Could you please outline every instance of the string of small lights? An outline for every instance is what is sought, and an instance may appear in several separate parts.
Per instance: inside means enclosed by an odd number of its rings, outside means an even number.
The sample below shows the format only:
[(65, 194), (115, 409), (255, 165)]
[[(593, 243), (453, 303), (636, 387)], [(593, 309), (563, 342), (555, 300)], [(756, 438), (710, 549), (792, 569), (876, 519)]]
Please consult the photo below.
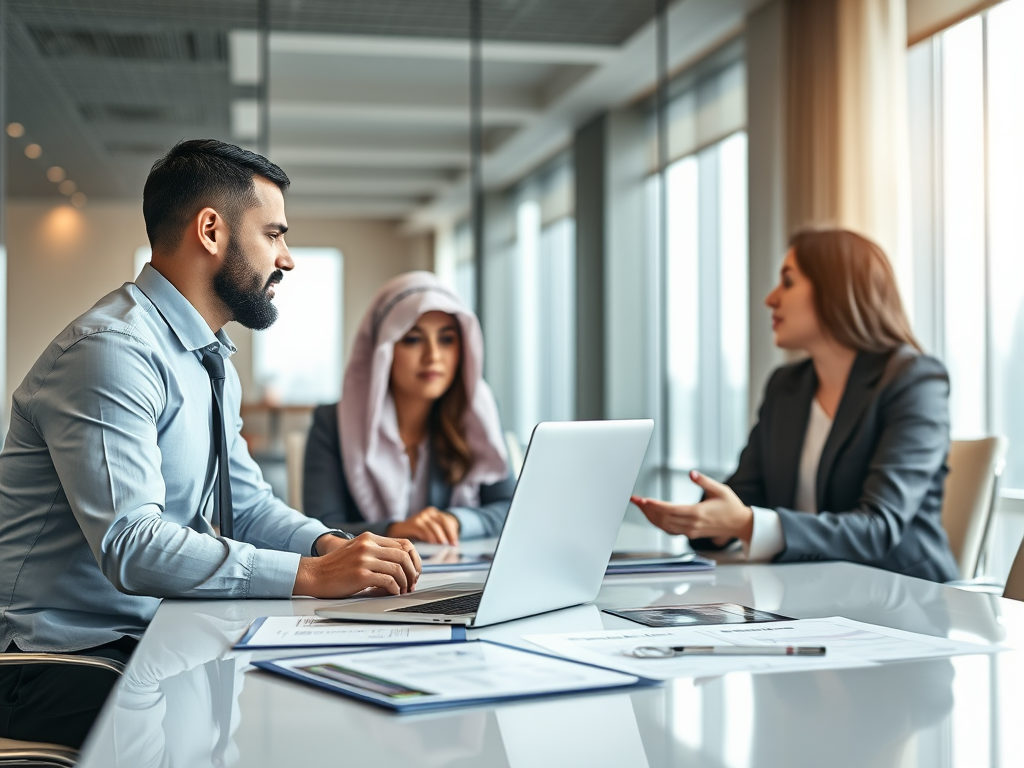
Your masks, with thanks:
[[(47, 179), (56, 184), (59, 192), (68, 197), (71, 204), (78, 208), (84, 207), (88, 200), (86, 195), (78, 189), (76, 182), (68, 178), (66, 172), (62, 167), (54, 165), (48, 168), (46, 172)], [(6, 132), (9, 137), (15, 140), (25, 138), (26, 130), (23, 124), (16, 122), (11, 122), (6, 127)], [(32, 142), (25, 145), (23, 149), (25, 156), (31, 160), (36, 160), (43, 156), (43, 149), (38, 143)]]

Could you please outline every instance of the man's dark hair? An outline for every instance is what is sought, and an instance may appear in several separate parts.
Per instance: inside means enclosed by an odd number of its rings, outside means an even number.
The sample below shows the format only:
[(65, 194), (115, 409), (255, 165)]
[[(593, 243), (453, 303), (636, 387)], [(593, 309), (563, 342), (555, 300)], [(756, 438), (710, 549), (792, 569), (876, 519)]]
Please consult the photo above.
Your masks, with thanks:
[(224, 216), (229, 226), (234, 226), (243, 211), (259, 204), (255, 191), (254, 176), (258, 175), (274, 183), (283, 191), (291, 184), (283, 170), (262, 156), (234, 145), (211, 139), (197, 139), (180, 142), (153, 165), (144, 187), (143, 212), (151, 247), (173, 248), (177, 246), (189, 221), (204, 207), (212, 207)]

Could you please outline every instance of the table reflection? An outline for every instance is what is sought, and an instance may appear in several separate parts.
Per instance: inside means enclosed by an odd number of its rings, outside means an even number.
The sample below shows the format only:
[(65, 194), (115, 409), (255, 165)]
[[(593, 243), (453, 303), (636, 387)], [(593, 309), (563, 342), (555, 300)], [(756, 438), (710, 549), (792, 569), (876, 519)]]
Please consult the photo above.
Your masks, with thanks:
[(89, 751), (96, 764), (141, 768), (156, 766), (195, 768), (202, 766), (230, 766), (238, 764), (240, 754), (232, 736), (240, 721), (238, 701), (244, 685), (250, 654), (224, 652), (252, 621), (247, 611), (225, 604), (226, 610), (214, 615), (198, 613), (187, 623), (160, 627), (137, 652), (107, 707), (104, 725), (93, 738)]
[(504, 707), (495, 711), (510, 768), (562, 768), (573, 764), (592, 768), (648, 768), (648, 762), (630, 696), (625, 694), (599, 695), (542, 700), (535, 703)]
[(609, 579), (598, 600), (601, 608), (732, 602), (797, 618), (837, 616), (935, 636), (953, 637), (976, 642), (1001, 643), (1007, 639), (1007, 611), (1015, 608), (1013, 621), (1024, 629), (1024, 606), (1013, 605), (995, 596), (972, 593), (917, 579), (894, 579), (885, 571), (836, 563), (827, 571), (812, 565), (733, 566), (719, 569), (712, 574), (695, 574), (666, 579), (631, 580), (629, 576)]
[[(254, 617), (271, 613), (311, 612), (315, 603), (268, 601), (257, 603), (176, 603), (164, 606), (131, 663), (87, 751), (87, 766), (217, 766), (333, 763), (377, 766), (489, 766), (518, 768), (576, 764), (646, 766), (693, 765), (728, 768), (751, 766), (893, 766), (927, 768), (967, 765), (980, 748), (994, 760), (1012, 753), (1016, 729), (1008, 726), (1024, 708), (1024, 694), (999, 679), (1019, 678), (1024, 656), (968, 657), (799, 674), (732, 674), (723, 677), (673, 680), (662, 686), (621, 693), (547, 699), (403, 716), (252, 670), (248, 656), (228, 650)], [(607, 581), (596, 606), (581, 606), (471, 632), (471, 636), (520, 645), (522, 634), (578, 631), (635, 625), (600, 612), (597, 608), (724, 602), (734, 602), (799, 618), (836, 615), (926, 634), (985, 642), (1024, 637), (1024, 606), (860, 567), (834, 564), (823, 566), (732, 566), (711, 573), (654, 578), (616, 577)]]

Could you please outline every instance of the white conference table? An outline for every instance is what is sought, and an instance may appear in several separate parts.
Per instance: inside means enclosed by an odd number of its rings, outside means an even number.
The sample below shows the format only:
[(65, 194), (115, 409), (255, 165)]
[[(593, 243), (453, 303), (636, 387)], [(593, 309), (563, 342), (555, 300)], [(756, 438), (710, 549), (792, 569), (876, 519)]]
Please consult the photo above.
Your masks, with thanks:
[[(740, 673), (705, 679), (681, 679), (634, 691), (551, 698), (414, 715), (401, 715), (267, 674), (248, 665), (251, 660), (286, 655), (282, 652), (236, 653), (230, 648), (253, 618), (266, 615), (311, 614), (323, 601), (300, 599), (272, 601), (164, 601), (83, 750), (81, 768), (332, 766), (454, 766), (526, 768), (699, 766), (703, 768), (892, 766), (927, 768), (1024, 765), (1024, 650), (893, 664), (870, 668), (760, 675)], [(608, 577), (596, 603), (470, 632), (474, 636), (521, 644), (521, 634), (639, 626), (601, 612), (598, 608), (730, 601), (798, 618), (841, 616), (895, 628), (980, 643), (1024, 647), (1024, 604), (845, 563), (777, 565), (724, 564), (711, 573)], [(482, 579), (482, 574), (425, 575), (421, 585)], [(619, 545), (650, 542), (647, 530), (625, 526)]]

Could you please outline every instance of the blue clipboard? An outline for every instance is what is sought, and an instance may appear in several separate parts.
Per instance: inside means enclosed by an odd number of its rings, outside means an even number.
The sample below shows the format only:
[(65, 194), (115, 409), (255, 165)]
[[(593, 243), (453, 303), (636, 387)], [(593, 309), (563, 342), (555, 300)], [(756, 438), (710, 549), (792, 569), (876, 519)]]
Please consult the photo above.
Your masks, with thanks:
[[(402, 714), (472, 706), (487, 705), (529, 699), (612, 691), (627, 691), (635, 688), (659, 685), (659, 681), (606, 669), (541, 652), (525, 649), (485, 640), (475, 640), (468, 642), (496, 646), (522, 653), (539, 656), (569, 665), (593, 667), (631, 680), (627, 682), (567, 690), (520, 693), (507, 695), (470, 697), (437, 701), (420, 698), (405, 699), (383, 695), (374, 695), (351, 685), (301, 673), (280, 664), (296, 659), (285, 659), (251, 662), (257, 667), (265, 671), (292, 679), (304, 684), (330, 691)], [(378, 682), (390, 685), (399, 685), (392, 682), (355, 673), (372, 684)], [(301, 658), (307, 660), (330, 658), (330, 653)]]

